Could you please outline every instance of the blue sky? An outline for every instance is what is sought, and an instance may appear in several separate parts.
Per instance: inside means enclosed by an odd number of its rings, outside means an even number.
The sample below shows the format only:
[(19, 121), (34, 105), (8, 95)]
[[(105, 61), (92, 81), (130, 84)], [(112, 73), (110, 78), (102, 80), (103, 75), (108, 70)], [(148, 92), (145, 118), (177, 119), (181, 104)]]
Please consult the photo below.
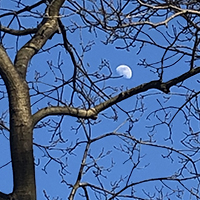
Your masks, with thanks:
[[(120, 92), (120, 87), (123, 90), (134, 87), (152, 80), (158, 80), (157, 75), (151, 71), (151, 68), (145, 68), (139, 64), (142, 59), (146, 59), (149, 62), (155, 62), (164, 51), (146, 44), (138, 56), (139, 43), (136, 42), (136, 48), (130, 48), (129, 51), (115, 48), (125, 44), (119, 40), (112, 44), (106, 45), (102, 43), (106, 36), (102, 31), (97, 31), (97, 36), (93, 33), (89, 33), (87, 29), (82, 29), (71, 33), (67, 32), (68, 39), (74, 46), (79, 53), (81, 53), (80, 41), (85, 45), (92, 40), (95, 44), (91, 46), (91, 50), (86, 53), (83, 58), (84, 67), (87, 69), (88, 73), (93, 73), (98, 70), (102, 60), (107, 62), (111, 69), (114, 78), (99, 84), (99, 86), (107, 85), (115, 87), (117, 90), (116, 94)], [(151, 90), (144, 93), (132, 97), (118, 104), (122, 108), (127, 111), (140, 107), (141, 102), (143, 103), (144, 113), (140, 110), (133, 112), (133, 120), (139, 120), (134, 123), (130, 134), (137, 139), (144, 141), (149, 140), (149, 135), (152, 135), (152, 139), (156, 145), (166, 145), (181, 150), (185, 148), (180, 142), (185, 137), (185, 133), (189, 131), (183, 113), (179, 112), (176, 116), (173, 122), (171, 140), (166, 140), (169, 136), (169, 130), (166, 124), (158, 125), (151, 131), (151, 126), (160, 123), (159, 119), (163, 120), (168, 111), (171, 118), (176, 112), (178, 107), (182, 106), (185, 102), (185, 97), (191, 93), (182, 87), (172, 87), (170, 94), (163, 94), (157, 90)], [(101, 140), (91, 145), (90, 154), (97, 159), (98, 166), (103, 166), (109, 169), (112, 164), (114, 165), (111, 172), (105, 170), (104, 174), (108, 179), (101, 177), (101, 180), (109, 189), (110, 183), (121, 178), (127, 180), (127, 174), (137, 162), (139, 151), (135, 150), (132, 159), (125, 162), (128, 158), (128, 154), (125, 153), (126, 149), (131, 148), (131, 141), (122, 141), (119, 137), (111, 136)], [(130, 182), (135, 182), (150, 178), (163, 177), (172, 175), (178, 170), (181, 165), (176, 153), (172, 153), (171, 157), (163, 159), (169, 152), (165, 149), (154, 146), (144, 145), (136, 145), (140, 151), (141, 161), (130, 178)], [(55, 162), (50, 162), (47, 166), (44, 172), (44, 167), (48, 161), (41, 149), (35, 146), (34, 148), (36, 164), (36, 178), (38, 199), (44, 199), (43, 189), (52, 198), (67, 199), (70, 189), (68, 185), (61, 183), (62, 179), (59, 175), (60, 166)], [(61, 81), (54, 82), (55, 80), (53, 73), (49, 69), (47, 61), (52, 62), (56, 66), (60, 61), (64, 77), (67, 81), (72, 75), (73, 71), (73, 67), (68, 53), (60, 47), (56, 47), (48, 52), (41, 52), (32, 59), (28, 72), (27, 80), (32, 82), (37, 70), (41, 75), (48, 74), (41, 80), (46, 83), (59, 85)], [(102, 121), (92, 126), (92, 138), (111, 132), (117, 129), (117, 132), (122, 134), (127, 132), (129, 122), (124, 123), (127, 119), (127, 115), (116, 107), (118, 114), (118, 118), (116, 121), (107, 119), (102, 114), (110, 115), (114, 114), (110, 108), (100, 113), (97, 121)], [(53, 138), (54, 144), (58, 142), (56, 147), (61, 147), (66, 149), (75, 145), (76, 141), (85, 141), (86, 138), (82, 127), (77, 133), (72, 128), (78, 127), (77, 118), (65, 117), (61, 125), (62, 132), (61, 134), (66, 143), (58, 143), (59, 135), (57, 135)], [(63, 162), (67, 164), (66, 173), (63, 177), (68, 183), (73, 184), (76, 179), (77, 172), (79, 168), (85, 145), (84, 142), (74, 150), (72, 154), (68, 153), (62, 158)], [(189, 58), (185, 57), (186, 58), (166, 69), (163, 80), (166, 81), (189, 70), (189, 64), (185, 61)], [(0, 169), (0, 191), (5, 192), (11, 192), (12, 188), (11, 181), (11, 163)], [(34, 142), (43, 145), (51, 145), (52, 133), (50, 127), (44, 127), (41, 129), (35, 129), (34, 134)], [(0, 167), (10, 161), (9, 152), (9, 142), (2, 133), (0, 134), (0, 150), (3, 154), (0, 160)], [(159, 190), (162, 187), (157, 183), (146, 183), (135, 187), (136, 195), (146, 198), (142, 190), (144, 189), (154, 195), (156, 185)], [(125, 64), (132, 68), (133, 75), (132, 79), (117, 78), (116, 67), (121, 64)], [(14, 55), (16, 51), (16, 44), (12, 36), (6, 35), (4, 42), (11, 59), (14, 59)], [(33, 105), (32, 109), (33, 113), (39, 109), (50, 104), (54, 105), (56, 102), (52, 99), (46, 98)], [(184, 82), (185, 86), (197, 91), (199, 84), (196, 80), (199, 79), (199, 75), (198, 75)], [(83, 182), (88, 181), (92, 183), (98, 184), (94, 176), (94, 168), (91, 168), (83, 177)], [(62, 35), (56, 34), (44, 47), (45, 50), (52, 45), (62, 41)], [(166, 43), (158, 32), (145, 28), (162, 45), (166, 45)], [(29, 21), (26, 17), (22, 17), (23, 25), (34, 26), (40, 19), (33, 18)], [(65, 88), (63, 100), (70, 101), (70, 95), (72, 91), (70, 87)], [(191, 122), (194, 132), (199, 130), (199, 123), (195, 119), (191, 118)], [(1, 101), (0, 112), (8, 111), (6, 99)], [(50, 120), (59, 122), (60, 117), (54, 116), (55, 117), (44, 118), (44, 123)], [(19, 38), (19, 47), (25, 43), (30, 36)], [(13, 7), (14, 5), (7, 4), (8, 1), (2, 0), (0, 6), (5, 7)], [(160, 111), (152, 113), (152, 112), (161, 108), (161, 104), (168, 108), (166, 112)], [(53, 156), (58, 157), (62, 156), (58, 150), (50, 151)], [(51, 88), (47, 85), (39, 84), (41, 91)], [(196, 186), (196, 181), (192, 180), (187, 182), (189, 186)], [(9, 21), (9, 18), (6, 18), (1, 21), (5, 27)], [(177, 56), (164, 63), (167, 65), (179, 57)], [(81, 24), (80, 19), (72, 16), (71, 19)], [(67, 25), (70, 19), (62, 18), (63, 23)], [(98, 156), (103, 152), (106, 156), (98, 160)], [(57, 68), (55, 72), (58, 77), (62, 75)], [(170, 183), (172, 188), (177, 188), (177, 183)], [(38, 100), (39, 97), (32, 97), (32, 103)], [(105, 75), (109, 75), (105, 67), (102, 71)], [(92, 165), (92, 158), (88, 157), (87, 162)], [(80, 105), (80, 100), (75, 100), (76, 107)], [(183, 193), (184, 199), (188, 199), (188, 194)], [(146, 38), (142, 33), (139, 37), (144, 40)], [(12, 27), (16, 28), (16, 21), (13, 21)], [(169, 29), (173, 24), (178, 25), (174, 22), (169, 23)], [(188, 162), (188, 169), (192, 169), (192, 165)], [(159, 31), (164, 31), (167, 29), (160, 27)], [(182, 173), (186, 175), (190, 175), (186, 170)], [(120, 148), (123, 148), (124, 152), (120, 152)], [(61, 59), (57, 60), (59, 55), (61, 55)], [(91, 197), (95, 198), (91, 192), (90, 190)], [(111, 90), (107, 89), (108, 95)], [(81, 35), (83, 41), (79, 40)], [(123, 187), (126, 181), (122, 182)], [(169, 192), (165, 187), (164, 191)], [(4, 133), (8, 138), (8, 133)], [(79, 199), (78, 194), (75, 199)], [(31, 94), (35, 92), (30, 90)], [(51, 95), (55, 97), (55, 93)], [(121, 128), (116, 129), (121, 125)]]

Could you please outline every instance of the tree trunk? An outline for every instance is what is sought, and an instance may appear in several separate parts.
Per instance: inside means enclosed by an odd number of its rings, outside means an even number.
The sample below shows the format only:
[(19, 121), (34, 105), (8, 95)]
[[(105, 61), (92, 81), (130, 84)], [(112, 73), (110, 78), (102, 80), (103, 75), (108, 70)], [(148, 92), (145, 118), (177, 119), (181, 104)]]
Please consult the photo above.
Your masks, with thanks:
[[(32, 120), (30, 100), (29, 91), (28, 85), (26, 81), (20, 74), (15, 67), (9, 58), (4, 48), (0, 45), (0, 74), (3, 79), (7, 89), (9, 99), (10, 129), (10, 142), (11, 156), (13, 172), (13, 184), (14, 186), (12, 194), (8, 195), (8, 197), (12, 196), (11, 199), (20, 200), (36, 200), (35, 172), (34, 168), (33, 145), (33, 124)], [(4, 199), (4, 195), (1, 194), (1, 198)]]
[(35, 175), (34, 165), (33, 148), (33, 131), (30, 101), (29, 95), (29, 91), (27, 83), (23, 81), (19, 83), (18, 82), (17, 87), (12, 88), (9, 92), (10, 112), (10, 135), (11, 157), (12, 161), (14, 186), (13, 191), (13, 197), (18, 200), (36, 200)]

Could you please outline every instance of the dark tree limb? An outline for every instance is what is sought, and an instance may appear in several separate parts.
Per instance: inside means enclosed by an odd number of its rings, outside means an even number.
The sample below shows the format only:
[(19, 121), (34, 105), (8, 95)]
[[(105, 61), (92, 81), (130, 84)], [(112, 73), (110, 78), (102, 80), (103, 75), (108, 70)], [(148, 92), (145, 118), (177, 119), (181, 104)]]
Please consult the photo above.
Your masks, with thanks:
[(0, 18), (2, 18), (6, 16), (15, 15), (15, 16), (21, 13), (28, 11), (30, 11), (35, 8), (46, 2), (46, 0), (42, 0), (34, 4), (29, 6), (25, 6), (24, 8), (17, 11), (6, 12), (6, 13), (0, 15)]
[(87, 118), (96, 119), (98, 114), (102, 111), (110, 107), (115, 104), (120, 102), (136, 94), (138, 94), (146, 91), (150, 89), (157, 89), (165, 93), (169, 93), (171, 87), (199, 73), (200, 73), (200, 67), (197, 67), (177, 77), (166, 82), (162, 82), (159, 80), (157, 80), (142, 84), (136, 87), (132, 88), (117, 95), (105, 101), (94, 107), (87, 110), (85, 109), (75, 108), (67, 106), (62, 107), (58, 106), (47, 107), (40, 110), (36, 112), (33, 116), (33, 121), (34, 125), (42, 119), (47, 116), (54, 115), (68, 115), (81, 118)]
[(55, 1), (55, 0), (51, 2), (51, 4), (47, 7), (46, 12), (46, 17), (43, 18), (42, 22), (38, 25), (38, 30), (31, 40), (28, 41), (18, 52), (15, 58), (15, 62), (14, 63), (16, 68), (19, 72), (23, 78), (25, 78), (28, 65), (28, 64), (31, 59), (43, 46), (47, 41), (49, 39), (53, 36), (53, 34), (57, 32), (58, 28), (58, 25), (57, 20), (59, 16), (59, 12), (60, 8), (64, 2), (64, 0), (59, 0)]
[(17, 30), (6, 27), (5, 27), (0, 24), (0, 30), (5, 33), (10, 33), (8, 34), (19, 36), (25, 35), (32, 34), (37, 32), (38, 28), (29, 28), (22, 30)]

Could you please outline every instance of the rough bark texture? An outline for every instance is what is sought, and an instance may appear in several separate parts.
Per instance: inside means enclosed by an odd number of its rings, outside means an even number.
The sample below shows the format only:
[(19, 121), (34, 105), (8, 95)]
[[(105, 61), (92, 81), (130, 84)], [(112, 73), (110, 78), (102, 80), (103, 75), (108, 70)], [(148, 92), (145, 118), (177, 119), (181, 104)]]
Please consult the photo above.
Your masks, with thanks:
[(18, 89), (10, 89), (12, 90), (9, 95), (10, 101), (10, 115), (11, 113), (10, 120), (10, 138), (11, 154), (13, 170), (14, 184), (14, 193), (17, 197), (17, 199), (36, 199), (35, 182), (35, 175), (34, 166), (32, 133), (33, 129), (32, 124), (32, 119), (30, 107), (29, 94), (28, 88), (26, 84), (22, 82), (22, 83), (18, 84)]

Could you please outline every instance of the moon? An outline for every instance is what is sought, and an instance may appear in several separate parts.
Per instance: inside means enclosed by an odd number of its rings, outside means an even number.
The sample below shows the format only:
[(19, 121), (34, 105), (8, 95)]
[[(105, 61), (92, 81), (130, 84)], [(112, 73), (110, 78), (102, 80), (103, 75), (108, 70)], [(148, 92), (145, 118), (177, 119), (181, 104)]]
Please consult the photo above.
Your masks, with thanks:
[(130, 69), (131, 68), (126, 65), (119, 65), (116, 69), (117, 73), (127, 79), (130, 79), (132, 76), (132, 70)]

